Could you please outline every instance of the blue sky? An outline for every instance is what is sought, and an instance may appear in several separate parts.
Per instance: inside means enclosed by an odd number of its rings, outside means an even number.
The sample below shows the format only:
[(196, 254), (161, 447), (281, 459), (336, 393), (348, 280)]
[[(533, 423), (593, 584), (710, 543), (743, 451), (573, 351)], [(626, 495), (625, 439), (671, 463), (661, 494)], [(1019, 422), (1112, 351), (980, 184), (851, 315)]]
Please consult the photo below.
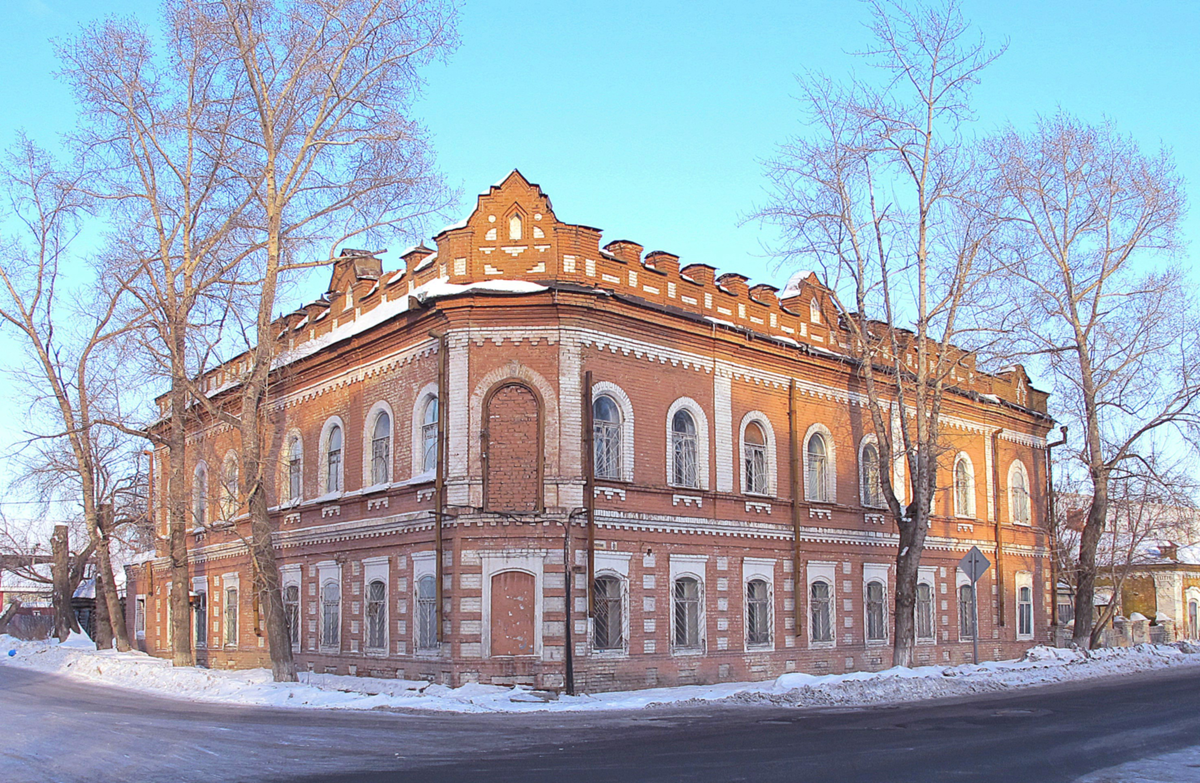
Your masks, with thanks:
[[(867, 8), (852, 0), (805, 0), (801, 2), (508, 2), (473, 0), (462, 7), (462, 46), (445, 65), (431, 66), (419, 115), (433, 135), (441, 167), (465, 198), (447, 223), (469, 212), (475, 195), (516, 167), (545, 188), (562, 220), (602, 227), (608, 240), (623, 238), (760, 280), (781, 284), (788, 272), (773, 271), (760, 246), (771, 239), (758, 225), (738, 223), (764, 196), (761, 162), (778, 143), (801, 130), (794, 75), (809, 69), (841, 75), (862, 64), (846, 54), (867, 44)], [(1200, 202), (1200, 157), (1195, 138), (1200, 119), (1200, 2), (1076, 2), (964, 0), (964, 12), (995, 46), (1008, 42), (1008, 52), (986, 72), (976, 95), (981, 134), (1010, 122), (1020, 128), (1061, 107), (1094, 122), (1107, 116), (1147, 148), (1171, 147), (1193, 203)], [(19, 127), (48, 145), (73, 124), (70, 93), (52, 76), (56, 66), (48, 39), (71, 34), (79, 24), (106, 14), (136, 14), (151, 26), (157, 21), (154, 0), (4, 0), (0, 14), (6, 52), (0, 63), (0, 145), (9, 145)], [(1184, 229), (1188, 239), (1200, 236), (1200, 220), (1193, 209)], [(12, 438), (12, 414), (0, 426), (0, 444)], [(309, 296), (321, 293), (325, 279), (313, 280)]]
[[(462, 46), (447, 64), (431, 67), (419, 114), (432, 132), (442, 169), (465, 196), (455, 220), (470, 209), (474, 195), (515, 167), (545, 188), (561, 219), (602, 227), (607, 239), (624, 238), (765, 281), (782, 282), (786, 273), (773, 271), (760, 246), (772, 237), (755, 224), (739, 226), (739, 219), (764, 197), (760, 162), (781, 141), (800, 130), (794, 75), (809, 68), (843, 75), (860, 63), (846, 53), (865, 45), (867, 8), (851, 0), (807, 0), (803, 2), (505, 2), (477, 0), (462, 7)], [(1200, 2), (966, 2), (964, 12), (993, 44), (1009, 43), (1008, 52), (986, 72), (976, 100), (981, 133), (1010, 122), (1021, 128), (1061, 106), (1092, 121), (1107, 116), (1149, 148), (1164, 144), (1173, 150), (1193, 203), (1200, 201), (1200, 154), (1195, 141), (1200, 112)], [(135, 14), (153, 25), (158, 5), (151, 0), (5, 0), (6, 55), (0, 66), (0, 143), (7, 144), (18, 127), (48, 142), (72, 124), (70, 94), (53, 76), (54, 63), (48, 39), (70, 33), (78, 24), (105, 14)], [(1200, 219), (1191, 216), (1187, 236), (1200, 234)]]

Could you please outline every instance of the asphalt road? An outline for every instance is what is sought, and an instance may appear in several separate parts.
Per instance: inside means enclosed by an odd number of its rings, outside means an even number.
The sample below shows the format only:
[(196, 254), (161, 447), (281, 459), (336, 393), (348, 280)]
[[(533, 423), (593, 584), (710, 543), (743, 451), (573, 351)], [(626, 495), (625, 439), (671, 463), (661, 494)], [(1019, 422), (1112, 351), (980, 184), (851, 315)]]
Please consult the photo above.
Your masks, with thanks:
[[(1200, 667), (1020, 691), (1015, 694), (868, 709), (678, 708), (632, 712), (523, 715), (469, 715), (375, 712), (359, 713), (226, 707), (145, 696), (0, 665), (0, 779), (3, 783), (63, 781), (173, 781), (422, 781), (553, 781), (559, 783), (598, 781), (851, 781), (869, 783), (965, 781), (1068, 781), (1095, 770), (1200, 744)], [(1175, 779), (1200, 781), (1200, 764), (1184, 770)]]

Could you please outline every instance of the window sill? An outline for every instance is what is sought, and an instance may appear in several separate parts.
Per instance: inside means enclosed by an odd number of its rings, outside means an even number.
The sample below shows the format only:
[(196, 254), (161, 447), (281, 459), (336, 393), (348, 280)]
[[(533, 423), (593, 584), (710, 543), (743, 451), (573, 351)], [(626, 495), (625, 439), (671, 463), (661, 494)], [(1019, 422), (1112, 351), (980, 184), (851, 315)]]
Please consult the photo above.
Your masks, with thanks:
[(918, 638), (914, 641), (917, 645), (926, 646), (931, 646), (936, 644), (936, 637), (931, 638)]
[(768, 492), (752, 492), (748, 491), (743, 493), (747, 497), (759, 498), (771, 500), (777, 500), (777, 496)]
[(674, 656), (688, 657), (689, 656), (702, 656), (706, 654), (704, 647), (673, 647), (670, 653)]
[(602, 649), (592, 648), (590, 657), (602, 659), (623, 659), (629, 656), (628, 650), (624, 649), (610, 649), (608, 648)]
[(865, 646), (869, 648), (875, 648), (886, 647), (889, 643), (887, 639), (873, 639), (865, 641)]
[(808, 645), (808, 649), (831, 650), (836, 648), (836, 641), (810, 641)]
[(765, 652), (769, 652), (775, 649), (773, 642), (760, 642), (758, 643), (747, 643), (745, 646), (745, 652), (750, 653)]

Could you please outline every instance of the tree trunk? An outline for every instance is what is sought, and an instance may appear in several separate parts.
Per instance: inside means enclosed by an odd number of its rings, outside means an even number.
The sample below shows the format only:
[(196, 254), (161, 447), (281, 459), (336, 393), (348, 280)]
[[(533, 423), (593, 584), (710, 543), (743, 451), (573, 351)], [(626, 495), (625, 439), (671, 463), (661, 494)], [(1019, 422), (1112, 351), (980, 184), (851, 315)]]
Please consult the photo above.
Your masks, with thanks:
[[(189, 583), (187, 540), (188, 495), (187, 491), (185, 450), (186, 446), (185, 419), (187, 407), (187, 394), (181, 368), (176, 368), (170, 391), (172, 407), (169, 428), (170, 485), (169, 490), (169, 550), (171, 589), (168, 598), (170, 609), (170, 629), (174, 666), (193, 666), (195, 662), (190, 630)], [(183, 337), (178, 335), (175, 355), (181, 358), (184, 354)]]
[(114, 637), (113, 631), (114, 625), (111, 620), (101, 581), (97, 577), (95, 585), (96, 592), (92, 626), (92, 637), (98, 650), (112, 650)]
[(924, 521), (918, 518), (898, 522), (899, 532), (899, 549), (897, 553), (897, 562), (893, 654), (893, 666), (912, 667), (915, 642), (915, 608), (919, 569), (925, 534)]
[(110, 535), (114, 525), (113, 518), (113, 508), (111, 504), (104, 504), (99, 507), (94, 525), (93, 536), (97, 558), (96, 581), (96, 600), (98, 612), (102, 602), (105, 609), (97, 615), (104, 618), (109, 624), (109, 633), (111, 637), (106, 639), (106, 649), (115, 639), (117, 649), (122, 652), (129, 652), (130, 646), (112, 570), (110, 546)]
[(20, 600), (12, 599), (7, 607), (0, 616), (0, 634), (7, 633), (7, 628), (12, 619), (17, 613), (22, 605)]
[(1077, 569), (1075, 607), (1075, 622), (1072, 639), (1072, 643), (1083, 649), (1092, 649), (1099, 645), (1099, 634), (1093, 639), (1095, 582), (1097, 574), (1097, 550), (1106, 525), (1108, 506), (1108, 483), (1106, 474), (1100, 471), (1093, 473), (1093, 496), (1080, 542), (1080, 549)]
[(66, 641), (72, 630), (78, 630), (71, 602), (72, 592), (70, 585), (70, 561), (68, 529), (66, 525), (56, 525), (51, 538), (52, 558), (52, 603), (55, 610), (55, 636), (61, 641)]

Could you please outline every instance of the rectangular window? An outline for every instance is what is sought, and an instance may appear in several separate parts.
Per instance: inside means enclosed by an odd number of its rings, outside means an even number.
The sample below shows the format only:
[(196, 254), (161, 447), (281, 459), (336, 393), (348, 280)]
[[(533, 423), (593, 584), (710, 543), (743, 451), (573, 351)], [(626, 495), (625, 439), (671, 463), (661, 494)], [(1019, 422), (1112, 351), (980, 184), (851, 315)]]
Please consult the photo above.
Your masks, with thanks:
[(747, 599), (747, 644), (752, 646), (757, 645), (767, 645), (771, 643), (770, 622), (771, 611), (770, 600), (770, 591), (768, 583), (761, 579), (754, 579), (747, 583), (746, 593)]
[(676, 580), (674, 586), (674, 644), (677, 649), (699, 649), (701, 644), (700, 625), (700, 584), (695, 578), (683, 577)]
[(225, 636), (224, 643), (228, 646), (236, 646), (238, 642), (238, 588), (230, 587), (225, 589), (225, 605), (224, 609), (225, 619)]
[(1018, 636), (1027, 638), (1031, 638), (1033, 634), (1033, 612), (1032, 589), (1026, 585), (1018, 587)]
[(885, 587), (880, 581), (872, 581), (866, 585), (866, 607), (867, 641), (885, 641), (887, 637), (885, 598)]
[(193, 623), (195, 639), (195, 644), (197, 648), (205, 648), (207, 645), (207, 634), (208, 630), (207, 613), (207, 593), (203, 591), (199, 591), (193, 601)]
[(437, 627), (436, 585), (434, 576), (425, 575), (418, 580), (416, 586), (416, 602), (417, 606), (416, 629), (416, 649), (427, 651), (438, 650)]
[(377, 650), (385, 650), (387, 645), (386, 638), (386, 586), (382, 580), (370, 581), (367, 587), (367, 634), (366, 645), (368, 649)]
[(146, 600), (144, 596), (138, 596), (135, 600), (135, 611), (134, 626), (136, 638), (145, 638), (145, 620)]
[(960, 640), (971, 640), (975, 638), (976, 628), (974, 610), (974, 600), (973, 587), (969, 584), (964, 584), (959, 587), (958, 593), (959, 597), (960, 633)]
[(931, 640), (935, 637), (934, 616), (934, 601), (932, 584), (920, 583), (917, 588), (915, 612), (916, 626), (916, 637), (920, 640)]
[(595, 581), (594, 587), (593, 644), (595, 649), (602, 650), (622, 649), (623, 643), (622, 590), (620, 581), (616, 576), (599, 576)]
[(816, 581), (810, 585), (811, 638), (812, 642), (823, 642), (827, 643), (833, 641), (832, 628), (832, 588), (830, 584), (824, 581)]
[(328, 581), (322, 587), (321, 593), (322, 611), (322, 624), (321, 643), (322, 647), (333, 649), (340, 648), (340, 585), (333, 581)]

